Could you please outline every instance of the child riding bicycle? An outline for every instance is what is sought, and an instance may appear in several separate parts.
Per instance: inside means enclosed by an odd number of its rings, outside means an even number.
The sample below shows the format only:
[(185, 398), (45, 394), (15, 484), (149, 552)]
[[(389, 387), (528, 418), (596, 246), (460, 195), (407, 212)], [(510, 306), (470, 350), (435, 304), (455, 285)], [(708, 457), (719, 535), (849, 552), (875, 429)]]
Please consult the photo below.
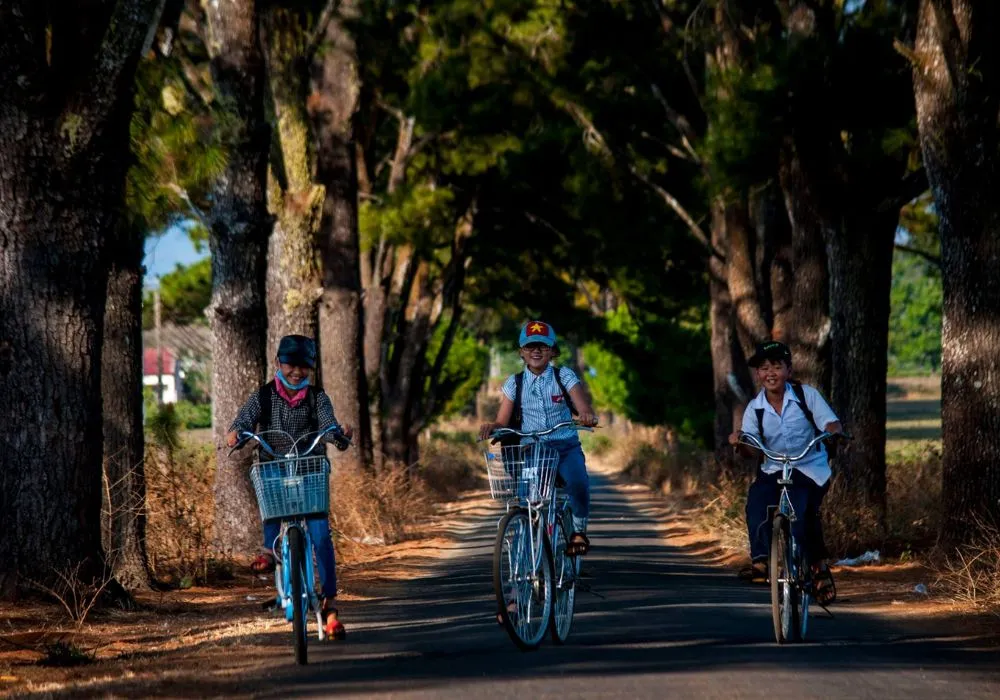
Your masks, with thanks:
[[(277, 368), (273, 380), (263, 385), (248, 398), (230, 427), (226, 439), (229, 448), (236, 445), (242, 432), (284, 431), (295, 441), (304, 435), (327, 429), (337, 423), (330, 398), (322, 389), (311, 384), (310, 377), (316, 363), (316, 345), (312, 339), (301, 335), (288, 335), (280, 340), (276, 356)], [(337, 592), (334, 550), (327, 518), (323, 516), (306, 519), (314, 546), (321, 585), (322, 605), (326, 634), (337, 640), (345, 636), (344, 626), (338, 619), (338, 611), (332, 604)], [(276, 561), (273, 546), (280, 533), (280, 523), (270, 521), (263, 523), (263, 545), (261, 553), (252, 561), (251, 568), (255, 573), (269, 573), (275, 571)], [(341, 450), (346, 449), (347, 443), (331, 436), (328, 440)], [(352, 434), (351, 426), (342, 426), (341, 432), (349, 439)], [(261, 452), (260, 462), (269, 461), (270, 457)]]
[[(816, 388), (791, 381), (792, 357), (789, 348), (781, 342), (771, 341), (758, 345), (748, 364), (755, 369), (762, 390), (748, 405), (743, 416), (742, 431), (758, 437), (767, 449), (788, 454), (799, 452), (820, 432), (843, 433), (841, 422)], [(829, 486), (831, 471), (825, 446), (819, 443), (811, 454), (796, 464), (792, 474), (791, 502), (795, 512), (802, 515), (792, 526), (797, 529), (796, 538), (803, 543), (808, 560), (813, 563), (816, 601), (824, 605), (831, 603), (835, 594), (832, 577), (825, 563), (827, 555), (821, 529), (820, 506)], [(752, 564), (740, 572), (741, 579), (767, 580), (767, 563), (771, 533), (767, 509), (779, 504), (781, 465), (770, 459), (761, 459), (756, 478), (748, 493), (746, 514)], [(728, 440), (743, 456), (761, 458), (760, 451), (738, 442), (738, 433), (733, 433)]]
[[(567, 367), (554, 368), (550, 362), (559, 355), (555, 332), (549, 324), (539, 321), (530, 321), (523, 326), (519, 335), (519, 353), (527, 370), (508, 377), (502, 388), (501, 404), (495, 422), (482, 424), (479, 437), (484, 440), (499, 427), (510, 427), (526, 432), (542, 431), (561, 422), (569, 421), (575, 413), (581, 424), (592, 428), (598, 423), (576, 374)], [(576, 430), (562, 429), (540, 439), (548, 446), (556, 450), (559, 456), (558, 475), (563, 480), (573, 514), (573, 531), (566, 552), (571, 555), (585, 555), (591, 546), (586, 532), (590, 501), (589, 482), (584, 455)]]

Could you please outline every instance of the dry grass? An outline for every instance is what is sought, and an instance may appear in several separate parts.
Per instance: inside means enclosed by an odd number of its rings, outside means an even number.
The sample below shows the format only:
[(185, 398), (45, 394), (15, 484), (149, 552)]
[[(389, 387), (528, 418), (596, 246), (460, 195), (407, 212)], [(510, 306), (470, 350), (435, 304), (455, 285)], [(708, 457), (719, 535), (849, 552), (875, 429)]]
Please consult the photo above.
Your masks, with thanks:
[(995, 525), (979, 522), (975, 527), (981, 534), (969, 543), (958, 547), (952, 555), (944, 557), (938, 568), (939, 575), (937, 585), (957, 602), (1000, 615), (1000, 529)]

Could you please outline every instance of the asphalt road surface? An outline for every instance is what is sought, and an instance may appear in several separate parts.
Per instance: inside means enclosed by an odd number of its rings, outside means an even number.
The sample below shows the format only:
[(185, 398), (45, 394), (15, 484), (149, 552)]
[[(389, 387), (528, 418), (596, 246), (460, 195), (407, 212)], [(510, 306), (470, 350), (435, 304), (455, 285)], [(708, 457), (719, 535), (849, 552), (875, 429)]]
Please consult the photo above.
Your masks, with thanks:
[(834, 606), (835, 619), (813, 618), (810, 643), (778, 647), (772, 637), (768, 589), (739, 583), (729, 569), (716, 567), (665, 537), (662, 507), (648, 494), (615, 486), (604, 477), (593, 475), (594, 511), (591, 530), (594, 547), (584, 566), (595, 594), (578, 594), (577, 612), (569, 644), (559, 648), (547, 641), (538, 652), (519, 652), (493, 618), (495, 607), (491, 578), (491, 559), (498, 512), (485, 508), (469, 514), (452, 531), (456, 544), (419, 579), (378, 585), (369, 601), (344, 605), (349, 637), (344, 643), (310, 644), (310, 665), (300, 668), (292, 662), (291, 633), (268, 635), (275, 662), (250, 673), (208, 674), (199, 682), (198, 696), (248, 696), (270, 698), (364, 697), (421, 698), (625, 698), (930, 698), (1000, 698), (1000, 649), (958, 628), (942, 632), (939, 625), (901, 615), (880, 617), (848, 604)]

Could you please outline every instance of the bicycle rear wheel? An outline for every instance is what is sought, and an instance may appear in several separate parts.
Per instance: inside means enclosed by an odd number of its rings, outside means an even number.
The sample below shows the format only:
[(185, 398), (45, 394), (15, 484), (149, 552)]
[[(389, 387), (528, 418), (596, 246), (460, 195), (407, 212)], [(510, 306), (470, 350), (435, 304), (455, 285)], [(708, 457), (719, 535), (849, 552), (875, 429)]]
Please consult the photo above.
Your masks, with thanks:
[(769, 572), (771, 591), (772, 618), (775, 637), (778, 644), (797, 641), (800, 632), (798, 615), (799, 589), (796, 584), (792, 558), (790, 524), (786, 516), (776, 512), (772, 524), (772, 534), (769, 565)]
[(549, 550), (544, 545), (532, 560), (532, 530), (527, 510), (516, 508), (505, 515), (500, 524), (494, 550), (493, 575), (499, 613), (510, 638), (521, 650), (533, 650), (539, 646), (548, 628), (552, 605), (552, 562)]
[(550, 631), (552, 639), (557, 644), (565, 643), (571, 630), (575, 606), (576, 580), (579, 562), (579, 558), (569, 556), (566, 552), (569, 536), (564, 525), (571, 520), (568, 510), (566, 516), (556, 520), (551, 546), (547, 540), (545, 545), (552, 548), (553, 574), (553, 609), (551, 618)]
[(290, 557), (290, 563), (289, 576), (291, 584), (291, 604), (293, 608), (292, 617), (295, 658), (298, 664), (303, 665), (307, 664), (307, 632), (306, 609), (308, 605), (307, 592), (305, 588), (305, 556), (303, 532), (297, 527), (289, 527), (287, 533)]

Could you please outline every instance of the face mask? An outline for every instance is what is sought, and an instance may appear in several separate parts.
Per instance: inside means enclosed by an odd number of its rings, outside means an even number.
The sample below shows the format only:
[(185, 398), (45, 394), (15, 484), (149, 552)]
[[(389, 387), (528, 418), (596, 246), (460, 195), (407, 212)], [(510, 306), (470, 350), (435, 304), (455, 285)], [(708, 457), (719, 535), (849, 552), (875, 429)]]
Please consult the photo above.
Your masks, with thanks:
[(309, 386), (309, 378), (307, 377), (303, 379), (300, 383), (296, 385), (289, 382), (285, 377), (279, 368), (274, 376), (283, 384), (283, 386), (290, 391), (299, 391)]

